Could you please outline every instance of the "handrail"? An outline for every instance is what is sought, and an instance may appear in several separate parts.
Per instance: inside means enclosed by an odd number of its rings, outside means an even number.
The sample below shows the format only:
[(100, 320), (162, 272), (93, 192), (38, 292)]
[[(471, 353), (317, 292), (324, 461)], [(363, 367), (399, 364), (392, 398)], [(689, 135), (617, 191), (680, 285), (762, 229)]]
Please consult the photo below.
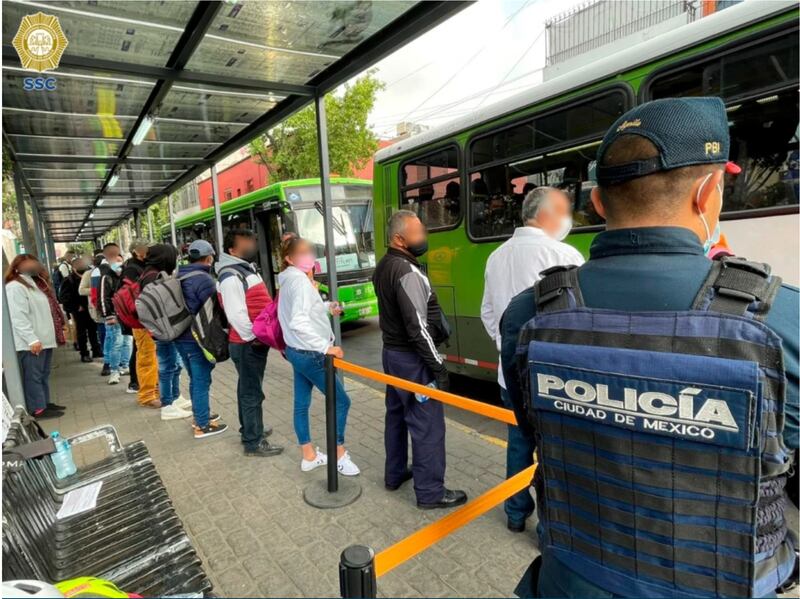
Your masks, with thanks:
[(508, 409), (488, 404), (413, 382), (364, 367), (335, 357), (334, 362), (335, 367), (362, 377), (380, 382), (408, 391), (420, 394), (459, 408), (468, 411), (509, 424), (516, 425), (517, 421), (514, 412)]
[(419, 530), (377, 554), (375, 558), (376, 577), (379, 577), (428, 548), (454, 531), (482, 515), (513, 495), (529, 487), (537, 465), (532, 465), (484, 493), (480, 496), (453, 512)]

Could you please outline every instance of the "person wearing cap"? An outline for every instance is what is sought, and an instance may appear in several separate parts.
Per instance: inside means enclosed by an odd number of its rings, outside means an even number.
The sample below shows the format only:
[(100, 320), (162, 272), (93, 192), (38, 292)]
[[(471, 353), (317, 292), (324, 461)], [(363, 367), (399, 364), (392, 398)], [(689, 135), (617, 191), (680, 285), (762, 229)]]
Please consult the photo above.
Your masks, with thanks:
[[(144, 239), (138, 238), (132, 241), (128, 248), (131, 256), (124, 262), (122, 271), (120, 275), (122, 286), (127, 281), (136, 282), (143, 272), (145, 268), (145, 260), (150, 242)], [(120, 322), (123, 334), (133, 336), (132, 351), (129, 363), (129, 383), (126, 392), (131, 394), (140, 392), (140, 383), (138, 373), (138, 349), (137, 336), (132, 329)]]
[[(607, 226), (593, 241), (587, 263), (576, 269), (561, 269), (512, 299), (501, 320), (502, 365), (516, 418), (531, 434), (535, 422), (540, 462), (534, 480), (539, 502), (541, 556), (529, 568), (516, 590), (518, 596), (601, 597), (729, 595), (770, 597), (791, 573), (795, 558), (783, 516), (783, 484), (798, 444), (798, 289), (783, 284), (761, 265), (728, 258), (719, 263), (706, 257), (719, 237), (725, 173), (736, 174), (740, 169), (728, 161), (730, 141), (725, 106), (719, 98), (662, 99), (638, 106), (621, 117), (606, 134), (597, 153), (597, 182), (590, 199)], [(782, 383), (776, 384), (774, 401), (761, 402), (763, 419), (760, 440), (747, 442), (747, 408), (709, 397), (701, 386), (720, 376), (717, 364), (730, 361), (759, 335), (780, 353), (766, 367), (760, 354), (730, 371), (761, 387), (764, 377), (786, 382), (784, 403)], [(659, 381), (678, 381), (672, 394), (643, 392)], [(627, 367), (649, 374), (614, 388)], [(569, 381), (552, 376), (558, 368), (572, 370)], [(671, 375), (660, 378), (651, 372), (671, 367)], [(569, 392), (583, 401), (558, 403)], [(611, 411), (620, 407), (624, 385), (626, 413)], [(650, 359), (629, 353), (641, 350), (644, 343)], [(726, 387), (735, 381), (726, 378), (710, 390)], [(752, 286), (754, 292), (737, 293), (738, 286)], [(706, 442), (687, 435), (700, 430)], [(724, 426), (692, 428), (710, 422)]]
[[(190, 327), (175, 340), (174, 344), (188, 372), (190, 379), (189, 387), (192, 411), (194, 416), (193, 431), (196, 440), (222, 433), (227, 429), (227, 425), (219, 421), (219, 415), (210, 413), (210, 398), (211, 376), (214, 365), (205, 357), (204, 353), (194, 338)], [(201, 272), (202, 276), (187, 277), (180, 282), (187, 310), (193, 315), (197, 314), (205, 302), (216, 293), (216, 283), (211, 273), (215, 252), (210, 243), (199, 238), (190, 244), (187, 251), (188, 263), (179, 267), (178, 278), (193, 272)]]

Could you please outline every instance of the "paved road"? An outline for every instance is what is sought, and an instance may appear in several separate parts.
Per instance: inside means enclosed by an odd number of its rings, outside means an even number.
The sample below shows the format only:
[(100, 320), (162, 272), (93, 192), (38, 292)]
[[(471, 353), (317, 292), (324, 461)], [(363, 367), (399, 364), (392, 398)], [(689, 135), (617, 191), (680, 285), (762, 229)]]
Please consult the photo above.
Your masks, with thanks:
[[(343, 344), (347, 360), (378, 371), (383, 371), (381, 359), (382, 345), (377, 317), (352, 323), (348, 323), (343, 326)], [(500, 405), (499, 388), (495, 382), (484, 381), (453, 375), (451, 382), (453, 392), (469, 398)], [(448, 418), (480, 433), (501, 440), (507, 439), (506, 427), (501, 423), (447, 406), (446, 413)], [(384, 392), (384, 384), (364, 380), (365, 384)]]

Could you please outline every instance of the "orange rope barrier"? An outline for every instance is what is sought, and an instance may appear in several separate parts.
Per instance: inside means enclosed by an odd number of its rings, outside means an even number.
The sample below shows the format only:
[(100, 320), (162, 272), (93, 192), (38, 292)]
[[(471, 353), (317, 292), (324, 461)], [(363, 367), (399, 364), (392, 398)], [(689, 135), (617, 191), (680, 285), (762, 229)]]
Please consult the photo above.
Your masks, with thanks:
[(397, 377), (376, 371), (335, 357), (334, 362), (335, 367), (362, 377), (380, 382), (429, 397), (450, 405), (497, 420), (513, 425), (517, 424), (514, 412), (511, 410), (487, 404), (481, 402), (405, 380)]
[(377, 554), (375, 558), (376, 575), (379, 577), (426, 549), (459, 528), (485, 513), (497, 505), (530, 485), (536, 465), (533, 465), (496, 486), (474, 500), (439, 520), (430, 524)]

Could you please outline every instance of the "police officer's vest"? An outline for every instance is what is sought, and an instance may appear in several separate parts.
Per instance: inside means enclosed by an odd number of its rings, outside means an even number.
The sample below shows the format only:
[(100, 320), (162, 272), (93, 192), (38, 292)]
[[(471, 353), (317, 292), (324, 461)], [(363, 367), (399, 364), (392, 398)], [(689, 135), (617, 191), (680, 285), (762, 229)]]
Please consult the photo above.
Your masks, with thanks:
[(626, 597), (689, 596), (759, 597), (774, 591), (792, 572), (794, 553), (784, 519), (784, 487), (791, 460), (783, 441), (785, 382), (781, 339), (762, 323), (781, 283), (764, 265), (733, 258), (715, 262), (690, 311), (672, 312), (625, 312), (584, 307), (576, 267), (549, 269), (536, 286), (537, 315), (520, 332), (518, 357), (524, 364), (528, 414), (537, 435), (540, 464), (534, 483), (538, 491), (544, 548), (568, 568), (610, 592)]

